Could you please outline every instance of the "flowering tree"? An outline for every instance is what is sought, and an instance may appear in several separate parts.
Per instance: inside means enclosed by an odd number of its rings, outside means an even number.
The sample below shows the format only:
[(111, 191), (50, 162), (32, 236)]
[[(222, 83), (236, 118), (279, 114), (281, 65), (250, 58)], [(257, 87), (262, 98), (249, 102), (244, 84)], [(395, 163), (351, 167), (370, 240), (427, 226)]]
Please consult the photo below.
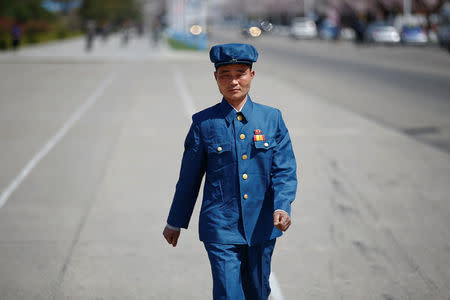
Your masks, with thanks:
[[(391, 15), (402, 14), (403, 10), (404, 0), (309, 0), (316, 12), (325, 16), (338, 14), (343, 15), (353, 12), (360, 14), (368, 14), (381, 18), (385, 18)], [(229, 0), (224, 2), (224, 6), (228, 14), (232, 16), (254, 16), (283, 15), (292, 16), (304, 14), (305, 0)], [(411, 0), (412, 8), (413, 13), (418, 12), (427, 15), (437, 12), (447, 0)]]

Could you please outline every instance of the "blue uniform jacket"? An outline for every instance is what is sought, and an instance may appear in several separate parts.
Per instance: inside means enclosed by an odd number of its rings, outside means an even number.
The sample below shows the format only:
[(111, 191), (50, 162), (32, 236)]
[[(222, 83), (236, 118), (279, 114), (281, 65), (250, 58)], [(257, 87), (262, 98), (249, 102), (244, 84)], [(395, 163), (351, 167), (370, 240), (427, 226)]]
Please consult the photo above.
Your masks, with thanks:
[(278, 109), (255, 103), (248, 97), (239, 117), (237, 113), (223, 98), (222, 102), (193, 115), (193, 121), (185, 141), (185, 146), (179, 179), (167, 222), (170, 225), (187, 229), (194, 208), (203, 176), (206, 173), (199, 224), (199, 236), (201, 241), (215, 243), (256, 245), (279, 236), (283, 233), (273, 226), (273, 214), (275, 210), (282, 209), (290, 214), (292, 202), (295, 198), (297, 186), (296, 163), (288, 131)]

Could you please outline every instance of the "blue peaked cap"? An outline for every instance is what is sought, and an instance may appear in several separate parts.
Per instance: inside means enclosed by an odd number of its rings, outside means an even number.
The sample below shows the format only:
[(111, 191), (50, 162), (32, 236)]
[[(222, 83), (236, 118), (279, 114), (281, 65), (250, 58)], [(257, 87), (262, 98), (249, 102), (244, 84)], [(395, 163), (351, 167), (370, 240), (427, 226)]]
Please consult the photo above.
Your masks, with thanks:
[(253, 62), (256, 62), (258, 57), (258, 53), (256, 49), (250, 44), (231, 43), (227, 44), (216, 45), (211, 48), (209, 53), (211, 62), (213, 63), (217, 69), (220, 66), (230, 64), (246, 64), (251, 66)]

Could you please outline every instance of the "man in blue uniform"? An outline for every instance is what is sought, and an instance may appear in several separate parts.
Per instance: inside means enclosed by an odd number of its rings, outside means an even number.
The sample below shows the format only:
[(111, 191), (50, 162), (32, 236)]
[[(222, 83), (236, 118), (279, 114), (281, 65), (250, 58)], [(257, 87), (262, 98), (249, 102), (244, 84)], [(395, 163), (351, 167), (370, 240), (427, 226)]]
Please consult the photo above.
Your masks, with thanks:
[(276, 240), (290, 225), (291, 202), (295, 199), (297, 186), (296, 163), (288, 131), (279, 110), (253, 102), (248, 94), (255, 73), (251, 66), (259, 58), (256, 49), (249, 44), (225, 44), (212, 47), (210, 51), (210, 58), (216, 69), (214, 75), (223, 98), (221, 102), (194, 115), (192, 124), (186, 137), (180, 175), (175, 194), (163, 234), (170, 245), (176, 246), (180, 233), (180, 228), (187, 228), (198, 194), (203, 175), (206, 174), (199, 224), (199, 235), (205, 246), (211, 265), (213, 280), (213, 299), (250, 300), (268, 299), (270, 292), (269, 281), (271, 258)]

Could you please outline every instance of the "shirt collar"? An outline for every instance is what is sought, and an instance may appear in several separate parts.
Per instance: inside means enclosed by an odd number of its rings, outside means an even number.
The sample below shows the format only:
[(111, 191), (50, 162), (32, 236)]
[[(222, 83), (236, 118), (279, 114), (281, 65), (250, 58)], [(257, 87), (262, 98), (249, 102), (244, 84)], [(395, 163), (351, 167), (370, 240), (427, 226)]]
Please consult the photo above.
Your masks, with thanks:
[[(223, 98), (221, 104), (220, 103), (221, 110), (225, 119), (226, 119), (229, 124), (231, 124), (237, 113), (237, 112), (233, 106), (231, 105)], [(243, 107), (242, 107), (240, 112), (248, 122), (251, 117), (251, 116), (253, 109), (253, 103), (249, 95), (247, 95), (247, 99)]]
[[(237, 112), (241, 112), (243, 107), (241, 107), (241, 109), (239, 111), (233, 106), (229, 103), (228, 104)], [(244, 104), (245, 106), (245, 103)]]

